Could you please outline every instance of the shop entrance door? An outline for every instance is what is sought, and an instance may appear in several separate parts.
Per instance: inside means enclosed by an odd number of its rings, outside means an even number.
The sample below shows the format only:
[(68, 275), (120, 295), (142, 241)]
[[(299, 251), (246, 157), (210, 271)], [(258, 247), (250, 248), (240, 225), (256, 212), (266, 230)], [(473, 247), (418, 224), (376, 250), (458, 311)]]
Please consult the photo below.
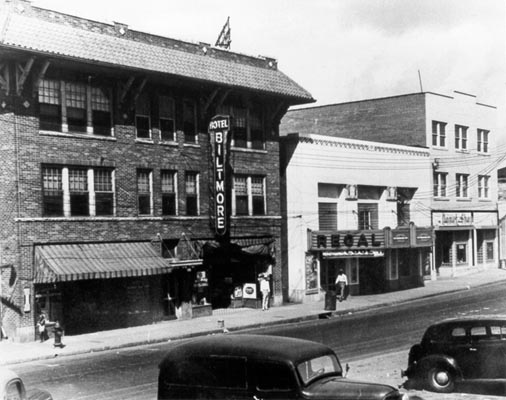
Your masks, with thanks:
[(361, 258), (359, 261), (359, 274), (360, 278), (359, 287), (359, 292), (361, 295), (382, 293), (387, 290), (386, 281), (386, 269), (384, 259), (380, 257), (375, 258)]

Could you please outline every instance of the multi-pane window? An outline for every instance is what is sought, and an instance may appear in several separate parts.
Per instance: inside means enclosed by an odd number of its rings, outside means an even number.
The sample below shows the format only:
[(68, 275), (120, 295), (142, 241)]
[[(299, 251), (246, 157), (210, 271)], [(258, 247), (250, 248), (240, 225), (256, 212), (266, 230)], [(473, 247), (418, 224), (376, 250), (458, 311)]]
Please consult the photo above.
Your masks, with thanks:
[(89, 215), (89, 203), (88, 182), (87, 169), (77, 168), (79, 169), (69, 169), (69, 182), (70, 204), (70, 216), (85, 216)]
[(468, 175), (464, 174), (456, 174), (456, 197), (459, 197), (464, 198), (468, 197)]
[(190, 215), (194, 216), (199, 215), (199, 195), (198, 197), (199, 189), (199, 184), (198, 180), (199, 174), (196, 172), (186, 172), (185, 177), (185, 184), (186, 206), (186, 215)]
[(91, 97), (92, 119), (93, 132), (98, 135), (109, 136), (111, 135), (112, 121), (111, 104), (106, 90), (101, 88), (95, 87), (91, 87)]
[(197, 134), (196, 111), (196, 106), (194, 100), (185, 99), (183, 102), (183, 127), (185, 142), (190, 143), (197, 143)]
[(251, 186), (252, 208), (252, 215), (265, 215), (265, 197), (264, 182), (264, 178), (259, 176), (251, 176)]
[(173, 99), (167, 96), (159, 96), (159, 119), (160, 139), (163, 141), (175, 141), (175, 104)]
[(358, 211), (358, 230), (365, 230), (378, 229), (378, 204), (374, 203), (357, 203)]
[(94, 180), (95, 202), (95, 215), (99, 216), (114, 215), (114, 201), (113, 178), (113, 171), (109, 169), (94, 169)]
[(319, 230), (330, 230), (334, 231), (337, 230), (337, 202), (339, 195), (340, 187), (334, 184), (318, 183), (318, 212)]
[(87, 105), (86, 92), (86, 85), (75, 83), (65, 83), (67, 123), (69, 131), (78, 132), (86, 132), (87, 122), (86, 103)]
[(39, 107), (39, 126), (41, 130), (61, 131), (62, 127), (61, 96), (60, 81), (52, 80), (41, 80), (39, 87), (38, 95)]
[(248, 189), (247, 176), (234, 176), (234, 183), (235, 203), (236, 207), (235, 208), (235, 215), (249, 215), (248, 206)]
[[(39, 110), (39, 129), (44, 130), (84, 133), (90, 132), (97, 135), (112, 136), (112, 117), (110, 93), (106, 88), (101, 88), (82, 83), (44, 79), (40, 82), (38, 90)], [(64, 92), (65, 103), (62, 102), (62, 92)]]
[(489, 184), (490, 176), (482, 175), (481, 174), (478, 178), (478, 198), (487, 199), (489, 198)]
[(446, 191), (447, 183), (447, 174), (445, 173), (436, 172), (433, 176), (433, 193), (434, 197), (446, 197), (447, 195)]
[(150, 109), (150, 103), (148, 95), (145, 93), (140, 95), (137, 99), (135, 109), (136, 114), (135, 117), (135, 122), (137, 134), (137, 138), (146, 139), (151, 139), (151, 132)]
[(43, 205), (43, 216), (63, 216), (64, 212), (63, 207), (63, 191), (62, 172), (62, 168), (54, 167), (43, 167), (42, 172)]
[(463, 150), (467, 150), (467, 133), (468, 127), (460, 125), (455, 125), (455, 149)]
[(444, 147), (446, 146), (446, 135), (445, 131), (446, 127), (446, 123), (437, 121), (432, 121), (432, 144), (433, 146)]
[(149, 170), (141, 169), (137, 171), (137, 185), (138, 207), (138, 211), (139, 215), (152, 215), (152, 172)]
[(218, 110), (220, 113), (232, 115), (232, 146), (236, 148), (246, 148), (262, 150), (265, 149), (265, 129), (263, 111), (260, 106), (243, 107), (233, 106), (223, 106)]
[(171, 171), (165, 170), (161, 172), (161, 182), (162, 204), (162, 215), (176, 215), (177, 211), (176, 180), (176, 171)]
[(265, 202), (265, 177), (259, 176), (235, 175), (233, 181), (233, 215), (265, 215), (266, 211)]
[(479, 152), (488, 153), (489, 130), (478, 129), (477, 132), (477, 151)]
[(114, 215), (114, 197), (113, 170), (105, 168), (69, 167), (46, 166), (42, 166), (43, 205), (42, 210), (43, 216), (101, 216)]
[(235, 147), (246, 148), (247, 146), (247, 109), (243, 108), (234, 108), (233, 123), (233, 144)]

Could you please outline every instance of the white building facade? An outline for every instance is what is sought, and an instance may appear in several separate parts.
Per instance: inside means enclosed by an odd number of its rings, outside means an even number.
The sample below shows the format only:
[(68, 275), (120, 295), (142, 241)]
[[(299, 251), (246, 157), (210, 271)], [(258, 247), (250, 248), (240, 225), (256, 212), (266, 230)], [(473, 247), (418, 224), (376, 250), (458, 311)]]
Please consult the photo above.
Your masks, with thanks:
[(430, 204), (432, 166), (429, 150), (421, 147), (388, 144), (313, 134), (288, 134), (282, 143), (282, 178), (286, 203), (286, 237), (283, 250), (286, 256), (288, 275), (288, 300), (295, 302), (307, 302), (320, 300), (324, 293), (335, 288), (334, 283), (339, 270), (344, 270), (348, 278), (351, 295), (385, 292), (423, 285), (423, 278), (431, 276), (432, 266), (431, 248), (433, 244)]

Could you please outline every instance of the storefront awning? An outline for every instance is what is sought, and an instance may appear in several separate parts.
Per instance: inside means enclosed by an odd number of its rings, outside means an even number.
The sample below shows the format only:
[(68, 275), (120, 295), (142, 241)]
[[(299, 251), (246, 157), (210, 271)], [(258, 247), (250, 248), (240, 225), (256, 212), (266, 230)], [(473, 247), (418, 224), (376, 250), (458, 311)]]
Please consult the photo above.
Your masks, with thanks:
[(182, 260), (168, 259), (161, 257), (158, 246), (148, 242), (124, 242), (120, 243), (78, 244), (52, 245), (45, 245), (35, 246), (35, 283), (49, 283), (82, 280), (156, 275), (167, 273), (178, 267), (190, 267), (202, 264), (202, 259), (190, 260)]

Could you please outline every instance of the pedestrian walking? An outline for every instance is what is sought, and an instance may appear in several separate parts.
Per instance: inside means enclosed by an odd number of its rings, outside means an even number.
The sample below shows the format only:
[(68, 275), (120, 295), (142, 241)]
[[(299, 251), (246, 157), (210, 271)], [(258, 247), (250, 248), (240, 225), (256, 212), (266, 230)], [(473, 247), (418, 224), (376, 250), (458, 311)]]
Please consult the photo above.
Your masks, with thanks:
[(270, 284), (268, 275), (264, 274), (260, 274), (260, 290), (262, 294), (262, 310), (268, 310), (269, 308), (270, 285)]
[(41, 314), (37, 323), (37, 330), (39, 335), (40, 341), (41, 342), (43, 342), (49, 338), (46, 325), (47, 321), (44, 313), (41, 313)]
[(346, 287), (348, 284), (347, 276), (341, 268), (338, 273), (335, 283), (339, 291), (339, 295), (338, 297), (340, 302), (342, 302), (345, 298), (345, 293)]

